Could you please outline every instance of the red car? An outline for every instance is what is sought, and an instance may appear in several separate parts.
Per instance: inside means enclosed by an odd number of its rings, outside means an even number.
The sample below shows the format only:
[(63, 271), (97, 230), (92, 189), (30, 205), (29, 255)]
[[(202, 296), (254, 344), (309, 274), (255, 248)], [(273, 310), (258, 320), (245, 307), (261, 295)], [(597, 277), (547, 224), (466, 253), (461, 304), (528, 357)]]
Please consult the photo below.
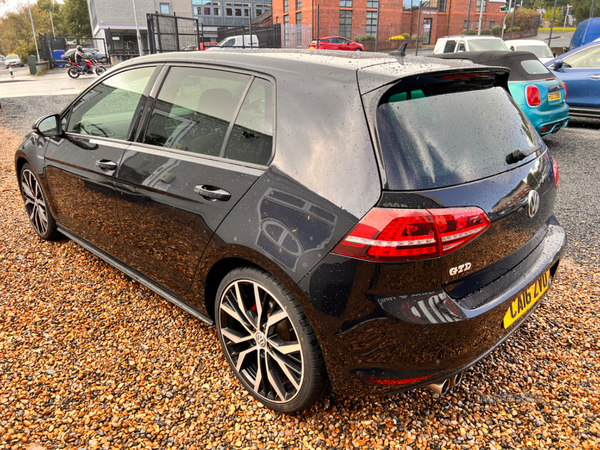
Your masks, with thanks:
[[(319, 39), (318, 49), (335, 50), (360, 51), (364, 51), (363, 45), (341, 36), (336, 36), (332, 37), (327, 37)], [(311, 42), (309, 49), (317, 49), (317, 40)]]

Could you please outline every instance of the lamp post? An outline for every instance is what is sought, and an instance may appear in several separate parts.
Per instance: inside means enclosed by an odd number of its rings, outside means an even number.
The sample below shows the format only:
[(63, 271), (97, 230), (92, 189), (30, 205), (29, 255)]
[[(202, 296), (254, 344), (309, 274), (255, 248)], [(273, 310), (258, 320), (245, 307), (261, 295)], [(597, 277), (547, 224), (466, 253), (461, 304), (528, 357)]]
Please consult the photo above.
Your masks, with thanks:
[(140, 32), (137, 17), (137, 13), (136, 9), (135, 0), (132, 0), (133, 4), (134, 16), (136, 29), (139, 51), (140, 56), (143, 56), (143, 51)]
[(32, 29), (36, 51), (37, 59), (37, 63), (41, 63), (40, 58), (37, 44), (37, 40), (36, 38), (34, 25), (32, 15), (30, 3), (30, 1), (28, 0), (29, 13), (31, 22)]
[(48, 10), (50, 14), (51, 24), (53, 33), (53, 37), (55, 37), (55, 32), (53, 24), (52, 12), (51, 8), (50, 10)]

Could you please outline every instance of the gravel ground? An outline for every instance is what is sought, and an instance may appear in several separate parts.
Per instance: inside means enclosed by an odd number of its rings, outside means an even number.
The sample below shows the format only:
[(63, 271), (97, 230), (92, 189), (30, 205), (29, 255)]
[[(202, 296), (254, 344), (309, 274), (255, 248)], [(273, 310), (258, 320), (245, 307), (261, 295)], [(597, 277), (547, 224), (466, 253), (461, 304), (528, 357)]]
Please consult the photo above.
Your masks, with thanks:
[[(284, 415), (267, 410), (248, 396), (230, 372), (219, 347), (214, 330), (174, 306), (68, 240), (52, 243), (39, 240), (28, 224), (13, 171), (13, 153), (29, 126), (0, 113), (0, 227), (0, 449), (44, 449), (151, 448), (184, 449), (207, 448), (331, 448), (476, 449), (551, 448), (600, 449), (600, 404), (598, 364), (600, 276), (597, 267), (586, 263), (585, 253), (571, 255), (563, 263), (560, 279), (532, 317), (505, 343), (467, 373), (462, 386), (442, 398), (423, 390), (385, 397), (353, 398), (332, 394), (304, 413)], [(56, 97), (33, 110), (39, 115), (56, 110)], [(563, 173), (562, 190), (569, 178)]]

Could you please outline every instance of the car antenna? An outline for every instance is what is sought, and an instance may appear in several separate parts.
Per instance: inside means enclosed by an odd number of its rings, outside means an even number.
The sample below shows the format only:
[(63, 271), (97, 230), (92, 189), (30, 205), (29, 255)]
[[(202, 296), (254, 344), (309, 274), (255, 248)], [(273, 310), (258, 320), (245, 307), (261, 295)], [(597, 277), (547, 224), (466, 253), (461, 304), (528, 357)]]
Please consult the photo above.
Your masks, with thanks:
[(407, 47), (408, 43), (409, 42), (405, 42), (401, 44), (398, 49), (394, 51), (389, 53), (392, 56), (401, 57), (405, 57), (406, 55), (405, 51)]

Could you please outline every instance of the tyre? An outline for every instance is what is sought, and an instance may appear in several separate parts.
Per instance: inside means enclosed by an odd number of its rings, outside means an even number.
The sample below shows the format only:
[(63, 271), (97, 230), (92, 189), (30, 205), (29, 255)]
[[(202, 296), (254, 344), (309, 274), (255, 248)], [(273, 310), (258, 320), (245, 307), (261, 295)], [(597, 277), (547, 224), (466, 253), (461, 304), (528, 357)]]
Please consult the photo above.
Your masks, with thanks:
[(95, 69), (95, 73), (99, 76), (105, 72), (106, 70), (106, 68), (100, 66)]
[(315, 335), (302, 310), (290, 293), (273, 276), (259, 269), (246, 267), (236, 269), (225, 276), (218, 289), (215, 305), (215, 321), (218, 335), (224, 354), (237, 378), (253, 397), (271, 409), (282, 412), (294, 412), (307, 408), (317, 401), (330, 387), (322, 354)]
[(68, 74), (70, 78), (76, 79), (78, 78), (80, 74), (78, 69), (73, 67), (68, 69)]
[(358, 48), (353, 51), (359, 52), (362, 51), (362, 50)]
[(35, 172), (28, 162), (23, 166), (19, 175), (19, 185), (29, 220), (36, 233), (44, 240), (57, 240), (60, 236), (54, 218), (48, 206), (47, 200), (41, 184)]

